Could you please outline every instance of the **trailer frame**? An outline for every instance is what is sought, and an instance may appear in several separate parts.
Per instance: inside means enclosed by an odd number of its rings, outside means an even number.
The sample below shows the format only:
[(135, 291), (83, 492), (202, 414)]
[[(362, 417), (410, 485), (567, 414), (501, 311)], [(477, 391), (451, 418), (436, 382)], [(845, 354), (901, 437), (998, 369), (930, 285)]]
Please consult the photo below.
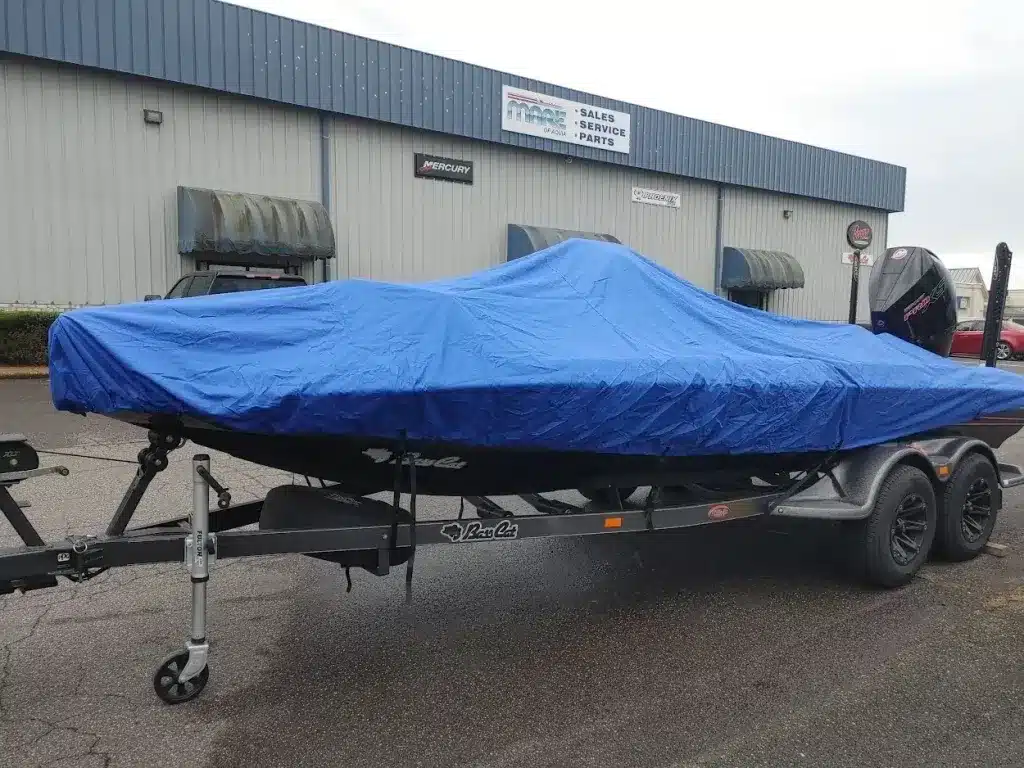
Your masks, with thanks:
[[(937, 522), (959, 510), (941, 509), (938, 500), (967, 456), (982, 456), (972, 464), (980, 475), (997, 478), (988, 492), (989, 535), (1002, 502), (1002, 489), (1024, 484), (1024, 471), (1014, 465), (999, 463), (989, 446), (972, 438), (949, 438), (878, 445), (823, 464), (784, 487), (738, 488), (698, 500), (662, 487), (652, 487), (642, 504), (629, 504), (613, 493), (608, 504), (578, 506), (537, 494), (519, 496), (536, 514), (516, 515), (486, 496), (464, 497), (477, 516), (417, 521), (416, 464), (412, 459), (395, 462), (395, 492), (391, 503), (350, 495), (338, 486), (303, 489), (309, 499), (333, 505), (339, 524), (326, 526), (259, 529), (274, 488), (263, 500), (232, 505), (230, 491), (213, 476), (209, 454), (197, 453), (192, 458), (193, 501), (189, 515), (129, 529), (128, 525), (154, 476), (168, 467), (168, 453), (182, 446), (181, 438), (150, 431), (149, 444), (138, 453), (138, 469), (102, 535), (72, 536), (57, 542), (45, 542), (9, 491), (12, 486), (45, 473), (69, 474), (65, 467), (38, 467), (38, 457), (22, 436), (0, 436), (0, 447), (16, 446), (8, 453), (21, 463), (17, 469), (0, 473), (0, 509), (24, 545), (0, 550), (0, 594), (54, 587), (61, 577), (80, 584), (111, 568), (183, 561), (192, 585), (191, 633), (185, 647), (161, 662), (153, 679), (155, 693), (168, 704), (182, 703), (198, 696), (208, 682), (207, 593), (212, 568), (219, 559), (279, 554), (303, 554), (335, 561), (347, 569), (358, 566), (376, 575), (387, 575), (395, 565), (406, 564), (406, 597), (410, 599), (416, 547), (426, 545), (466, 546), (486, 542), (507, 542), (539, 538), (658, 532), (775, 515), (825, 520), (862, 527), (876, 522), (885, 493), (884, 482), (902, 468), (900, 477), (912, 477), (924, 505), (931, 496), (931, 531), (920, 529), (919, 547), (930, 550)], [(916, 566), (887, 581), (875, 578), (883, 586), (897, 586), (913, 577), (923, 561), (921, 552), (915, 550)], [(408, 508), (402, 506), (402, 480), (408, 480)], [(211, 510), (210, 493), (216, 493), (217, 507)], [(302, 493), (291, 492), (301, 508)]]

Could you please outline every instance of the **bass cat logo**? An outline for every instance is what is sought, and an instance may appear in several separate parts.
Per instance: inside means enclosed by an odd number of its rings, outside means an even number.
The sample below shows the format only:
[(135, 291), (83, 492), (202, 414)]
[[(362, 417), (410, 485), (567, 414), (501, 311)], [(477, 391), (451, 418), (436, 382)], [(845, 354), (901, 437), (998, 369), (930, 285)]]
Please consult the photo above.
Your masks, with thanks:
[(712, 520), (722, 520), (728, 517), (730, 513), (730, 509), (728, 505), (723, 504), (719, 504), (710, 507), (708, 511), (708, 518)]
[[(407, 455), (412, 458), (414, 464), (418, 467), (430, 467), (444, 469), (458, 470), (466, 467), (467, 462), (458, 456), (452, 456), (435, 459), (426, 458), (417, 452), (411, 452)], [(386, 463), (394, 465), (398, 459), (398, 455), (388, 449), (376, 448), (371, 448), (362, 451), (362, 455), (368, 456), (375, 464), (382, 464)]]
[(453, 543), (502, 540), (512, 540), (518, 538), (519, 529), (517, 524), (508, 520), (503, 520), (493, 525), (486, 525), (478, 521), (474, 521), (464, 524), (453, 522), (441, 527), (441, 534)]

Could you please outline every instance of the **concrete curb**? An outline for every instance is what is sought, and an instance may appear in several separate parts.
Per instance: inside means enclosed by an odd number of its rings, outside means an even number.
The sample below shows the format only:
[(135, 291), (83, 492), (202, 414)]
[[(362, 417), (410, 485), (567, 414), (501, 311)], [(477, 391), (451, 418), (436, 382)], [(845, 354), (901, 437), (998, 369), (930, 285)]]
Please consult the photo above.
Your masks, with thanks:
[(48, 366), (6, 366), (0, 365), (0, 380), (23, 379), (43, 379), (48, 378), (49, 374)]

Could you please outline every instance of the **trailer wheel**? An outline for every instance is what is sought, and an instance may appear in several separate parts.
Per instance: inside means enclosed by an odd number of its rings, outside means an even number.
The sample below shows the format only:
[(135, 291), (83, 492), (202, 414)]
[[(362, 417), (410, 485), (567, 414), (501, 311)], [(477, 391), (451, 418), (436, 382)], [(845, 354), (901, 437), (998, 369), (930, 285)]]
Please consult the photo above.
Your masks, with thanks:
[[(627, 500), (637, 489), (636, 485), (635, 487), (603, 488), (597, 488), (577, 489), (579, 493), (590, 501), (605, 507), (616, 508)], [(618, 500), (616, 500), (615, 493), (618, 492)]]
[(980, 454), (974, 453), (964, 458), (948, 481), (943, 496), (936, 536), (936, 546), (943, 557), (952, 561), (964, 561), (972, 559), (980, 553), (987, 543), (995, 524), (997, 512), (994, 508), (993, 493), (998, 486), (998, 480), (995, 469), (989, 459)]
[(884, 481), (871, 515), (860, 523), (855, 543), (857, 559), (861, 561), (863, 578), (871, 585), (892, 588), (904, 585), (912, 579), (927, 558), (935, 536), (937, 517), (935, 491), (928, 477), (919, 468), (901, 464), (895, 468)]

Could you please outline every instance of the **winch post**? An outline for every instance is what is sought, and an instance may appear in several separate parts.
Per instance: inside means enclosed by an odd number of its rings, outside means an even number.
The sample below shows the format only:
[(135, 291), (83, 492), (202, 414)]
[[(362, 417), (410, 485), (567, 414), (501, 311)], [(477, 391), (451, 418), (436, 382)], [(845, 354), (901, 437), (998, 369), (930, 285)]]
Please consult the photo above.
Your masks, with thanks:
[(138, 455), (139, 467), (136, 474), (121, 500), (106, 529), (106, 536), (118, 536), (124, 533), (142, 498), (155, 476), (168, 467), (168, 452), (182, 445), (182, 439), (176, 435), (164, 434), (151, 430), (148, 435), (150, 445), (142, 449)]

